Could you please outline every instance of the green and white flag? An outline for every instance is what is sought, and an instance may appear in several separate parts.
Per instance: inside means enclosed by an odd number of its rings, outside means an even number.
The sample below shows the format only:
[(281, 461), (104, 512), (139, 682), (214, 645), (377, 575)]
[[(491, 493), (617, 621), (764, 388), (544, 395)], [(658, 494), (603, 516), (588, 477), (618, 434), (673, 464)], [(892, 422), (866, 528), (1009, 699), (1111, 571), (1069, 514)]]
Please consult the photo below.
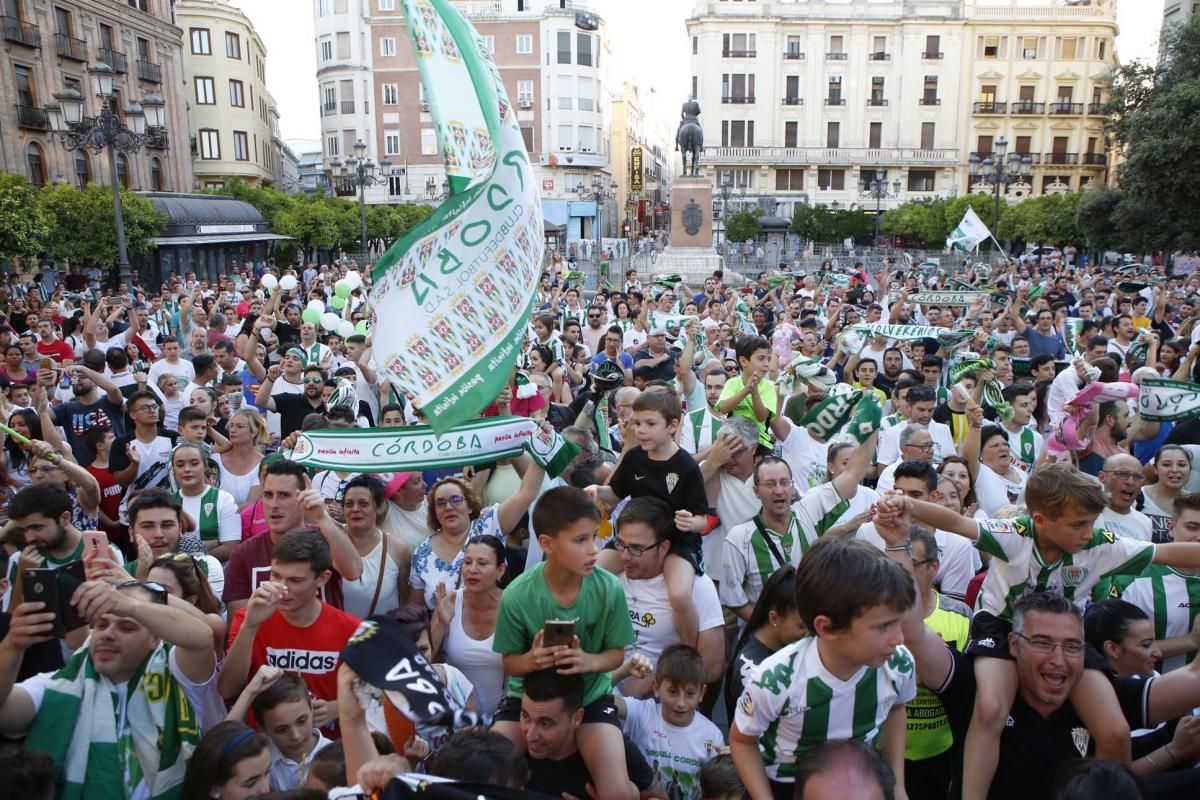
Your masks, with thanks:
[(1072, 354), (1080, 354), (1080, 346), (1079, 338), (1082, 330), (1084, 320), (1081, 318), (1067, 318), (1063, 328), (1063, 332), (1067, 351)]
[(980, 243), (992, 236), (988, 228), (977, 215), (973, 208), (968, 207), (960, 223), (950, 234), (945, 241), (948, 249), (956, 248), (966, 251), (972, 250)]
[(845, 273), (824, 271), (819, 273), (820, 279), (826, 281), (831, 285), (837, 287), (847, 287), (850, 285), (851, 277)]
[(403, 0), (403, 9), (420, 77), (433, 117), (451, 196), (427, 219), (389, 249), (374, 268), (371, 301), (379, 321), (373, 336), (374, 350), (390, 381), (421, 411), (435, 432), (443, 433), (482, 411), (504, 389), (518, 356), (536, 294), (544, 250), (543, 218), (537, 189), (516, 116), (485, 41), (448, 0)]
[(882, 424), (882, 410), (874, 393), (859, 390), (837, 394), (833, 394), (813, 408), (800, 422), (817, 441), (828, 442), (835, 437), (843, 435), (848, 436), (859, 444), (863, 444)]
[(1142, 380), (1138, 401), (1141, 416), (1148, 421), (1177, 421), (1200, 417), (1200, 384), (1189, 382), (1155, 378)]
[(970, 291), (926, 291), (916, 293), (909, 296), (909, 302), (925, 305), (937, 305), (970, 306), (978, 302), (986, 302), (990, 296), (988, 292)]
[(851, 330), (862, 333), (870, 337), (881, 336), (896, 340), (905, 341), (928, 338), (937, 340), (941, 344), (950, 347), (954, 346), (973, 337), (977, 333), (973, 330), (955, 330), (934, 326), (894, 325), (880, 323), (874, 324), (863, 323), (851, 326)]
[(309, 467), (366, 473), (433, 470), (484, 463), (514, 457), (526, 452), (554, 478), (561, 473), (580, 450), (579, 446), (552, 431), (546, 432), (532, 419), (510, 416), (473, 419), (440, 434), (429, 426), (391, 428), (311, 430), (301, 433), (295, 448), (285, 457)]

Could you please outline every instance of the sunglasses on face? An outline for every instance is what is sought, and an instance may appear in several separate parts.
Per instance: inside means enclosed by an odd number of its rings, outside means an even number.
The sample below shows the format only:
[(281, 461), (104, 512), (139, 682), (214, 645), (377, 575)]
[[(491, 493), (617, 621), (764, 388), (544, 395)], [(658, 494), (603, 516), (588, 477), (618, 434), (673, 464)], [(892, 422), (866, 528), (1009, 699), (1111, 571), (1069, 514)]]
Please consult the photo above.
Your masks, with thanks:
[(451, 495), (453, 496), (442, 498), (438, 498), (434, 501), (436, 508), (445, 508), (448, 506), (457, 508), (463, 504), (465, 500), (464, 495)]
[(315, 384), (319, 384), (324, 383), (324, 379), (319, 377), (307, 377), (303, 379), (303, 383), (309, 384), (310, 383)]

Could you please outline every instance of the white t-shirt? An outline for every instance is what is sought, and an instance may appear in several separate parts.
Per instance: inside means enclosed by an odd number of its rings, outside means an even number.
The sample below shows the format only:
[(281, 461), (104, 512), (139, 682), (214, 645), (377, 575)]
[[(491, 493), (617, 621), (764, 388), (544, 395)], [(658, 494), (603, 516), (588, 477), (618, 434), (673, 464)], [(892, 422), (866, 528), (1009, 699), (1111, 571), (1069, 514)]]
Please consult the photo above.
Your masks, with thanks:
[(717, 511), (721, 525), (702, 538), (703, 556), (707, 570), (717, 570), (722, 562), (722, 548), (726, 534), (736, 526), (749, 520), (761, 509), (761, 502), (753, 490), (753, 476), (741, 481), (723, 469), (719, 474), (720, 490), (717, 501)]
[(980, 510), (984, 511), (989, 517), (1005, 506), (1022, 502), (1023, 495), (1027, 474), (1017, 468), (1010, 471), (1020, 478), (1015, 482), (1009, 478), (998, 474), (986, 465), (981, 463), (977, 473), (974, 488)]
[(781, 454), (791, 470), (797, 489), (802, 493), (827, 481), (828, 443), (817, 442), (803, 426), (793, 424), (787, 438), (781, 442)]
[[(622, 573), (620, 577), (626, 596), (636, 640), (626, 647), (626, 658), (636, 653), (643, 655), (653, 664), (667, 647), (681, 642), (674, 624), (672, 610), (664, 577), (660, 575), (653, 578), (634, 580)], [(723, 612), (714, 582), (708, 575), (696, 575), (693, 582), (692, 599), (699, 622), (698, 630), (702, 632), (724, 626)]]
[(696, 711), (688, 727), (678, 727), (663, 720), (661, 705), (655, 698), (642, 700), (625, 698), (626, 710), (624, 733), (638, 748), (657, 775), (658, 782), (669, 797), (681, 800), (699, 800), (701, 795), (698, 775), (701, 765), (717, 755), (717, 749), (725, 744), (723, 734), (712, 721)]
[(151, 365), (148, 372), (147, 381), (148, 386), (156, 387), (159, 375), (167, 374), (185, 378), (189, 381), (193, 381), (195, 377), (194, 367), (190, 361), (182, 358), (174, 365), (163, 359), (156, 361)]
[(1107, 506), (1099, 517), (1099, 524), (1112, 532), (1121, 536), (1147, 542), (1152, 541), (1153, 523), (1147, 515), (1131, 507), (1128, 513), (1122, 514)]
[(333, 742), (323, 736), (318, 729), (314, 729), (317, 739), (314, 748), (298, 762), (283, 755), (272, 741), (269, 742), (270, 759), (269, 774), (270, 787), (272, 791), (280, 792), (298, 788), (304, 784), (306, 772), (306, 764), (322, 749)]
[[(876, 463), (887, 464), (900, 460), (901, 456), (899, 443), (900, 435), (910, 423), (906, 421), (881, 431), (877, 448)], [(938, 463), (946, 457), (957, 453), (950, 429), (947, 425), (931, 420), (927, 427), (935, 446), (934, 451), (934, 462)]]
[[(962, 601), (965, 598), (969, 583), (982, 567), (982, 559), (970, 540), (965, 537), (941, 530), (935, 530), (934, 535), (938, 548), (939, 568), (933, 584), (944, 594)], [(878, 534), (872, 522), (860, 527), (857, 538), (867, 542), (883, 551), (887, 544)]]

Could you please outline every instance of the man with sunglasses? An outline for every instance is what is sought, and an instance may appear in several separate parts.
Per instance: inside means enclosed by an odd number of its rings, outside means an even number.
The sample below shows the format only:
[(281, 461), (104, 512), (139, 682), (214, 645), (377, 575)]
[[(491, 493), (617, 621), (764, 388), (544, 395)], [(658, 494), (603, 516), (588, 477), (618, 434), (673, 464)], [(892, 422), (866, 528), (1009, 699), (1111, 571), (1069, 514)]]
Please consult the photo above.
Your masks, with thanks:
[[(624, 333), (620, 327), (614, 325), (605, 332), (602, 342), (602, 348), (591, 360), (591, 368), (594, 372), (604, 361), (612, 361), (621, 367), (625, 376), (625, 386), (632, 386), (632, 371), (634, 364), (632, 356), (622, 348)], [(589, 314), (596, 314), (596, 309), (589, 310)], [(585, 338), (587, 334), (587, 329), (583, 329)]]
[(255, 400), (255, 406), (280, 414), (280, 437), (285, 439), (292, 433), (300, 429), (305, 416), (311, 413), (325, 413), (326, 407), (324, 396), (325, 374), (321, 367), (312, 364), (304, 368), (302, 382), (303, 388), (301, 394), (289, 393), (272, 393), (275, 382), (281, 375), (280, 367), (276, 365), (268, 369), (267, 378), (259, 388)]
[(595, 303), (587, 308), (586, 315), (587, 325), (581, 329), (582, 342), (591, 353), (599, 353), (603, 347), (608, 332), (605, 326), (608, 315), (602, 303)]

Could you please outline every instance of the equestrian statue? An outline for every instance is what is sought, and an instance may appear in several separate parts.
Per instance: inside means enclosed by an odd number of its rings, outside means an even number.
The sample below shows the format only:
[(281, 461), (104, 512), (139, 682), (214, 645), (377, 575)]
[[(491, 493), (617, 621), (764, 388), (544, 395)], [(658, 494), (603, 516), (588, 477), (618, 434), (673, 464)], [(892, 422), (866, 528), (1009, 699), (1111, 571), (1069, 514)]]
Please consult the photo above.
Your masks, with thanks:
[[(676, 140), (676, 151), (683, 151), (683, 176), (699, 176), (698, 167), (699, 157), (703, 147), (703, 129), (697, 118), (701, 112), (699, 104), (693, 97), (682, 105), (681, 118), (677, 131)], [(690, 152), (692, 159), (691, 170), (689, 173), (687, 157)]]

